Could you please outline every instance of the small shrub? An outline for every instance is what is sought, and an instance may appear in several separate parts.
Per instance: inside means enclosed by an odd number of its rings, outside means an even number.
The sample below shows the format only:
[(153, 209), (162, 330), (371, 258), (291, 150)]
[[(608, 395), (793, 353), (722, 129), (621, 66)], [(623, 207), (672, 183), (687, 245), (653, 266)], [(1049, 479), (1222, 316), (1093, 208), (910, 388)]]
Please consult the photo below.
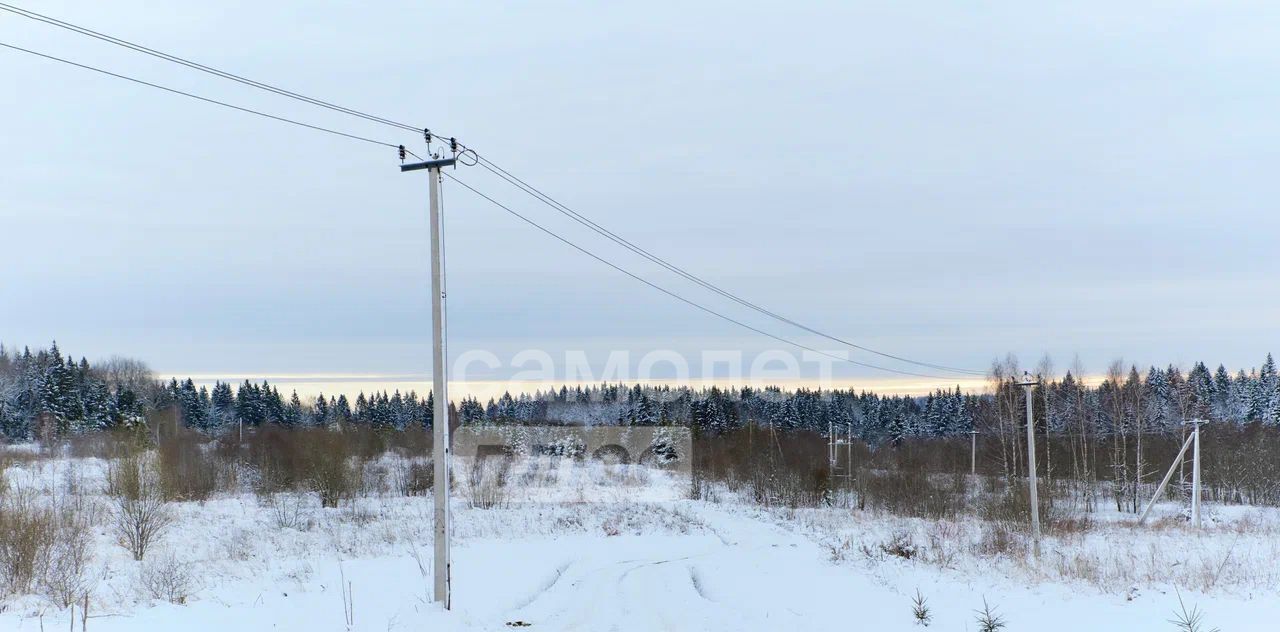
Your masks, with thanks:
[(65, 608), (85, 597), (91, 591), (94, 582), (89, 573), (94, 551), (90, 520), (83, 514), (72, 508), (64, 508), (55, 530), (53, 542), (50, 548), (47, 565), (39, 582), (44, 595), (61, 608)]
[(376, 492), (383, 489), (379, 474), (372, 476), (368, 486), (364, 485), (365, 463), (386, 448), (386, 438), (371, 430), (350, 426), (338, 429), (320, 428), (286, 428), (266, 424), (246, 438), (247, 459), (252, 465), (252, 480), (254, 491), (260, 495), (305, 490), (318, 492), (323, 507), (337, 507), (341, 501), (350, 499), (360, 492)]
[(120, 427), (102, 431), (81, 433), (68, 435), (64, 440), (66, 447), (65, 454), (74, 458), (101, 458), (110, 460), (134, 456), (145, 450), (150, 441), (145, 428), (140, 426), (136, 428)]
[(962, 532), (958, 525), (953, 522), (942, 521), (930, 525), (927, 534), (929, 544), (924, 551), (931, 563), (943, 568), (951, 568), (959, 554), (961, 548), (967, 545), (962, 543)]
[(63, 475), (61, 492), (56, 501), (64, 516), (73, 515), (90, 524), (97, 523), (100, 506), (94, 495), (90, 493), (84, 472), (78, 468), (67, 468)]
[(188, 565), (177, 560), (175, 556), (171, 554), (156, 559), (150, 560), (142, 564), (139, 571), (138, 584), (143, 594), (151, 598), (179, 605), (186, 603), (195, 588), (193, 578)]
[(273, 526), (278, 529), (288, 528), (303, 531), (309, 530), (313, 525), (312, 515), (309, 506), (311, 502), (307, 494), (298, 492), (280, 492), (266, 497)]
[(432, 491), (434, 483), (434, 470), (433, 463), (429, 461), (424, 462), (401, 459), (391, 470), (392, 485), (396, 492), (403, 496), (422, 496), (429, 495)]
[(1026, 550), (1026, 544), (1025, 539), (1003, 524), (999, 523), (986, 523), (982, 532), (982, 539), (979, 545), (979, 551), (983, 554), (989, 556), (1005, 555), (1016, 556), (1024, 554)]
[(114, 525), (120, 544), (130, 551), (135, 560), (142, 560), (146, 552), (170, 525), (173, 518), (169, 507), (165, 502), (162, 485), (159, 477), (151, 463), (134, 456), (121, 460), (113, 466), (117, 472), (113, 475), (109, 473), (108, 488), (112, 496)]
[(136, 499), (141, 496), (143, 487), (142, 474), (146, 466), (142, 457), (135, 454), (109, 461), (107, 468), (104, 494), (114, 499)]
[(391, 487), (390, 479), (391, 474), (387, 465), (380, 464), (369, 464), (364, 467), (360, 479), (359, 493), (363, 497), (374, 497), (379, 496), (389, 491)]
[(359, 526), (367, 526), (372, 524), (378, 519), (379, 514), (372, 509), (359, 502), (346, 503), (339, 514), (339, 519), (347, 523)]
[(466, 490), (466, 494), (471, 506), (475, 508), (486, 509), (505, 506), (507, 499), (507, 470), (502, 464), (494, 463), (484, 463), (472, 470)]
[(1046, 532), (1057, 535), (1070, 535), (1086, 533), (1092, 529), (1094, 525), (1092, 519), (1087, 515), (1072, 516), (1068, 515), (1059, 515), (1059, 512), (1051, 512), (1047, 518), (1046, 523)]
[(909, 560), (915, 557), (919, 552), (909, 533), (903, 531), (899, 531), (894, 533), (890, 540), (884, 542), (879, 545), (880, 550), (885, 554)]
[(261, 535), (254, 529), (240, 528), (223, 534), (217, 541), (217, 547), (222, 558), (242, 562), (250, 560), (254, 552), (254, 547), (246, 545)]
[(353, 462), (357, 459), (350, 456), (343, 433), (325, 430), (314, 430), (298, 436), (305, 464), (305, 482), (311, 490), (319, 493), (322, 507), (336, 508), (341, 500), (350, 499), (361, 486), (361, 464)]
[(936, 519), (954, 519), (964, 507), (964, 496), (955, 494), (944, 487), (935, 485), (926, 471), (919, 469), (897, 469), (886, 472), (878, 473), (867, 471), (859, 472), (860, 504), (882, 509), (896, 515)]
[(230, 488), (233, 481), (232, 468), (220, 458), (215, 450), (205, 448), (206, 441), (198, 432), (174, 424), (167, 432), (163, 432), (158, 446), (156, 463), (165, 499), (173, 501), (205, 501), (217, 491)]
[[(1025, 489), (1015, 489), (992, 495), (984, 496), (978, 508), (978, 515), (985, 520), (1000, 523), (1011, 529), (1025, 529), (1029, 526), (1031, 512), (1029, 498)], [(1039, 514), (1044, 517), (1049, 529), (1061, 528), (1062, 532), (1070, 532), (1073, 528), (1088, 527), (1087, 522), (1072, 524), (1064, 520), (1062, 524), (1054, 524), (1056, 513), (1050, 505), (1051, 497), (1047, 494), (1039, 498)]]
[(827, 545), (829, 556), (829, 560), (834, 563), (839, 563), (845, 561), (848, 557), (853, 545), (852, 541), (848, 538), (844, 538), (836, 542)]
[(8, 593), (20, 594), (29, 593), (36, 578), (42, 575), (55, 541), (56, 523), (54, 513), (37, 502), (34, 490), (19, 489), (9, 492), (0, 502), (0, 574), (4, 581), (4, 588)]

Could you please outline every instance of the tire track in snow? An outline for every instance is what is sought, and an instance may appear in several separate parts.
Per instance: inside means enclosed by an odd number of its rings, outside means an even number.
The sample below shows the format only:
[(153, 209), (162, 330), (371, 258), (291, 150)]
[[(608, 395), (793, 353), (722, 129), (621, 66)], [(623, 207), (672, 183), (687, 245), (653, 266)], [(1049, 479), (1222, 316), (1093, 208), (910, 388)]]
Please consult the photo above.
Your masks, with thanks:
[(573, 561), (569, 561), (560, 566), (540, 587), (533, 592), (525, 599), (510, 609), (510, 611), (515, 611), (520, 610), (528, 606), (538, 599), (543, 594), (552, 589), (560, 580), (567, 569), (573, 565)]
[(690, 583), (699, 596), (708, 601), (717, 602), (718, 600), (711, 598), (707, 593), (700, 574), (698, 570), (695, 566), (689, 565), (688, 568)]

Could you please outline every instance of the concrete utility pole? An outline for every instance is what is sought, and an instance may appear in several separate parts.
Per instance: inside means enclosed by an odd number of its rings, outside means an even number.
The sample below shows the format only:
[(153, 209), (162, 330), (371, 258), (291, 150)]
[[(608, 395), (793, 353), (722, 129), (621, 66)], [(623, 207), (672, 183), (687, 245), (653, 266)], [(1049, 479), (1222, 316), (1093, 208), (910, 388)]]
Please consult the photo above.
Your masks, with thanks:
[(837, 463), (836, 454), (836, 440), (834, 432), (834, 424), (832, 419), (829, 419), (828, 446), (829, 468), (832, 476), (834, 477)]
[(1193, 463), (1192, 480), (1191, 519), (1193, 527), (1197, 530), (1201, 528), (1201, 493), (1200, 435), (1201, 425), (1206, 422), (1202, 419), (1195, 419), (1188, 422), (1194, 426), (1192, 441), (1193, 441), (1192, 454)]
[(434, 556), (433, 560), (434, 600), (448, 610), (451, 604), (450, 553), (449, 470), (451, 458), (448, 384), (446, 368), (445, 323), (444, 255), (442, 245), (442, 223), (439, 198), (441, 168), (455, 164), (454, 157), (401, 165), (401, 172), (415, 171), (425, 169), (429, 170), (430, 220), (430, 248), (432, 280), (433, 388), (434, 405), (433, 411), (434, 507)]
[(1192, 435), (1188, 437), (1167, 473), (1157, 488), (1155, 493), (1144, 509), (1138, 520), (1139, 525), (1143, 523), (1157, 501), (1161, 496), (1176, 470), (1180, 468), (1188, 448), (1192, 448), (1192, 478), (1191, 521), (1194, 528), (1199, 529), (1201, 525), (1201, 514), (1200, 451), (1200, 436), (1201, 424), (1210, 423), (1206, 420), (1197, 418), (1182, 423), (1193, 426)]
[[(1183, 444), (1173, 463), (1148, 503), (1139, 517), (1138, 524), (1142, 524), (1145, 520), (1156, 503), (1163, 493), (1171, 479), (1175, 471), (1180, 469), (1184, 461), (1184, 457), (1188, 449), (1195, 441), (1195, 436), (1194, 434), (1186, 439)], [(1198, 423), (1200, 419), (1182, 423), (1189, 424), (1195, 423), (1198, 431)]]
[(1029, 494), (1034, 555), (1039, 558), (1041, 533), (1038, 506), (1038, 487), (1036, 461), (1032, 389), (1040, 381), (1024, 372), (1023, 380), (1017, 383), (1025, 388), (1027, 413), (1027, 444), (1029, 483)]
[(853, 428), (851, 423), (846, 425), (846, 477), (850, 480), (854, 479), (853, 456)]
[(971, 430), (969, 433), (971, 437), (971, 475), (976, 475), (976, 437), (979, 433), (975, 430)]

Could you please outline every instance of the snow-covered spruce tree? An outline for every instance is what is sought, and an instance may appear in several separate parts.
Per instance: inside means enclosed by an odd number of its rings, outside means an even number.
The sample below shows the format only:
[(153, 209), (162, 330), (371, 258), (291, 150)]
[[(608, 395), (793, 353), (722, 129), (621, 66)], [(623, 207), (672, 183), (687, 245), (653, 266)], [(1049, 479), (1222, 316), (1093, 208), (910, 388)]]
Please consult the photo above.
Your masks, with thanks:
[(1280, 398), (1277, 394), (1280, 387), (1280, 381), (1277, 377), (1277, 371), (1275, 362), (1271, 353), (1268, 353), (1264, 362), (1258, 373), (1258, 378), (1252, 395), (1253, 399), (1250, 409), (1255, 411), (1259, 420), (1266, 424), (1275, 425), (1280, 423)]
[(314, 427), (327, 427), (330, 422), (330, 416), (328, 403), (323, 394), (319, 394), (316, 399), (312, 407), (310, 418), (307, 422)]

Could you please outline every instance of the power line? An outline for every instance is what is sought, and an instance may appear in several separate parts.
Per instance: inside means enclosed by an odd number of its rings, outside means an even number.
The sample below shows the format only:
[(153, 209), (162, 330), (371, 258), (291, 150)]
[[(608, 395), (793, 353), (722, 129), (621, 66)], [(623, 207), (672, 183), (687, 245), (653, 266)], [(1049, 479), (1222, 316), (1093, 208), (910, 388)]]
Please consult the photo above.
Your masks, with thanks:
[(21, 16), (139, 52), (210, 74), (314, 105), (402, 129), (422, 133), (425, 129), (412, 126), (304, 95), (228, 72), (100, 32), (6, 3), (0, 2), (0, 9)]
[[(751, 302), (677, 266), (600, 225), (453, 139), (449, 138), (453, 152), (472, 153), (477, 164), (555, 210), (629, 250), (679, 276), (740, 305), (783, 323), (843, 345), (886, 358), (931, 369), (967, 375), (985, 375), (986, 372), (919, 361), (867, 347), (824, 332)], [(401, 130), (421, 132), (429, 142), (433, 134), (426, 129), (339, 105), (225, 71), (123, 39), (0, 1), (0, 9), (21, 16), (210, 74), (269, 92)], [(26, 52), (220, 105), (330, 133), (389, 146), (397, 146), (236, 106), (127, 77), (13, 46), (5, 45)]]
[(331, 129), (271, 114), (190, 93), (106, 70), (2, 42), (0, 46), (109, 76), (209, 103), (314, 130), (365, 142), (397, 149), (398, 145)]
[(587, 256), (647, 286), (695, 308), (753, 332), (782, 343), (838, 360), (873, 369), (905, 375), (935, 379), (949, 380), (949, 377), (909, 372), (862, 362), (825, 352), (770, 333), (738, 320), (700, 304), (652, 282), (580, 246), (476, 189), (450, 173), (443, 173), (448, 177), (473, 193), (542, 232)]
[(546, 194), (480, 155), (479, 162), (482, 167), (555, 210), (642, 257), (704, 288), (760, 313), (808, 332), (844, 345), (880, 356), (923, 367), (946, 371), (975, 375), (985, 375), (985, 372), (923, 362), (884, 352), (848, 341), (823, 332), (769, 310), (729, 292), (655, 255), (584, 216)]

